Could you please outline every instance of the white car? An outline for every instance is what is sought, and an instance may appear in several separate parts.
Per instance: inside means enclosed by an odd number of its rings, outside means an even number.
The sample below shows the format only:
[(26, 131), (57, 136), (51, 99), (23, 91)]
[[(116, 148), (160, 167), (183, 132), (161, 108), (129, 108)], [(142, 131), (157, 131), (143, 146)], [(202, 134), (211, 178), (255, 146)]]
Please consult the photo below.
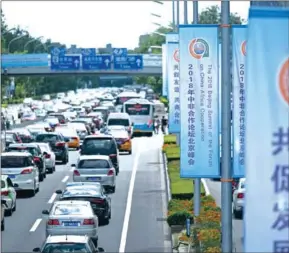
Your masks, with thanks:
[(6, 175), (1, 175), (1, 199), (5, 200), (6, 202), (5, 211), (5, 215), (10, 216), (12, 215), (13, 211), (17, 210), (16, 209), (16, 192), (14, 188), (13, 184), (10, 178)]
[(246, 179), (245, 178), (241, 178), (236, 188), (233, 193), (233, 213), (236, 219), (240, 219), (243, 217), (243, 213), (245, 200), (245, 183)]
[(23, 117), (22, 115), (21, 121), (32, 121), (37, 119), (36, 114), (34, 113), (30, 113), (28, 114), (23, 114)]
[(16, 191), (28, 191), (32, 197), (39, 189), (39, 171), (35, 163), (34, 164), (33, 158), (31, 154), (27, 152), (9, 152), (1, 154), (1, 163), (2, 175), (7, 175), (11, 180)]
[(50, 146), (48, 143), (36, 143), (38, 144), (40, 148), (42, 153), (44, 154), (46, 169), (49, 173), (53, 173), (55, 170), (56, 160), (55, 155)]

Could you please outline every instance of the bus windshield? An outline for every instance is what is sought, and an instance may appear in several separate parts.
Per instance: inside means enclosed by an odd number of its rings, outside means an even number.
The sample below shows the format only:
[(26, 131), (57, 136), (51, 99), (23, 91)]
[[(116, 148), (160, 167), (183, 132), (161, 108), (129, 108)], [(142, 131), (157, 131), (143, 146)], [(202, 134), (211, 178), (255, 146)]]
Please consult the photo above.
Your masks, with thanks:
[(137, 104), (128, 104), (126, 105), (125, 106), (125, 112), (129, 114), (130, 115), (139, 115), (143, 116), (151, 114), (150, 113), (150, 105), (146, 104), (147, 105)]

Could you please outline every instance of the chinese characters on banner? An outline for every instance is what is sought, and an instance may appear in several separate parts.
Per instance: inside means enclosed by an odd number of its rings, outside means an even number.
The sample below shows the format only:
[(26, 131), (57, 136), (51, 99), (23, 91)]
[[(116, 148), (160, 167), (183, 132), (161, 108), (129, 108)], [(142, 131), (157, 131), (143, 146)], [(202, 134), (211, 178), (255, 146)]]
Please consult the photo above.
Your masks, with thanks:
[(181, 124), (182, 128), (181, 135), (181, 177), (186, 178), (210, 178), (219, 177), (220, 173), (219, 164), (220, 157), (219, 152), (219, 128), (218, 71), (219, 44), (218, 41), (218, 27), (214, 25), (180, 25), (179, 30), (180, 68), (180, 83), (181, 113)]
[(289, 98), (289, 9), (260, 9), (253, 8), (249, 10), (248, 43), (246, 58), (246, 76), (245, 141), (246, 145), (245, 152), (246, 183), (245, 210), (245, 252), (289, 252), (289, 158), (289, 124), (288, 120)]
[(233, 156), (233, 177), (241, 178), (245, 176), (245, 169), (244, 165), (245, 161), (245, 106), (246, 99), (245, 92), (245, 68), (246, 50), (247, 26), (243, 26), (233, 26), (232, 31), (233, 65), (232, 69), (233, 77), (233, 142), (234, 151)]
[(162, 45), (162, 95), (164, 96), (168, 96), (168, 91), (167, 74), (167, 66), (166, 62), (167, 60), (166, 53), (167, 49), (167, 45), (165, 43), (163, 44)]
[(172, 133), (180, 133), (180, 96), (179, 91), (180, 93), (179, 76), (179, 55), (178, 42), (168, 42), (167, 47), (167, 51), (168, 67), (167, 72), (168, 70), (168, 75), (169, 97), (169, 108), (170, 106), (169, 115), (169, 132)]

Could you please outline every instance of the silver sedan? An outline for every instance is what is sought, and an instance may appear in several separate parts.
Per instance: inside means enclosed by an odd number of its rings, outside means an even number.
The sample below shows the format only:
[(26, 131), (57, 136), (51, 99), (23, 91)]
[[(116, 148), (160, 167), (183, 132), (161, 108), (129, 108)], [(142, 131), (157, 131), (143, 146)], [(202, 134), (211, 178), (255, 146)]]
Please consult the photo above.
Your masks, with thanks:
[(111, 192), (115, 192), (116, 182), (116, 172), (113, 165), (110, 160), (109, 156), (97, 155), (84, 155), (79, 158), (77, 165), (73, 164), (72, 163), (72, 167), (75, 167), (73, 174), (73, 182), (97, 182), (101, 183), (106, 190)]
[(46, 237), (50, 235), (67, 235), (65, 234), (74, 235), (86, 235), (92, 238), (96, 247), (98, 243), (98, 227), (99, 223), (98, 218), (94, 213), (91, 207), (90, 202), (86, 201), (80, 201), (60, 201), (54, 202), (50, 212), (47, 210), (42, 211), (42, 214), (46, 216), (48, 219), (46, 223)]

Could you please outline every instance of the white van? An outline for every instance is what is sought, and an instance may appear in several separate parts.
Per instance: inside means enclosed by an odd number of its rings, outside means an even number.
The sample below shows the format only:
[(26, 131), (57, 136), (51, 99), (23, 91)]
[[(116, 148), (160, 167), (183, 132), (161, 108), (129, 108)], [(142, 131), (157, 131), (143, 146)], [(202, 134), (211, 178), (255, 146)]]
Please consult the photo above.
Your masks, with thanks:
[(121, 113), (117, 112), (119, 113), (110, 113), (107, 120), (107, 127), (114, 126), (124, 126), (130, 135), (133, 133), (133, 125), (131, 120), (129, 114), (125, 113)]

